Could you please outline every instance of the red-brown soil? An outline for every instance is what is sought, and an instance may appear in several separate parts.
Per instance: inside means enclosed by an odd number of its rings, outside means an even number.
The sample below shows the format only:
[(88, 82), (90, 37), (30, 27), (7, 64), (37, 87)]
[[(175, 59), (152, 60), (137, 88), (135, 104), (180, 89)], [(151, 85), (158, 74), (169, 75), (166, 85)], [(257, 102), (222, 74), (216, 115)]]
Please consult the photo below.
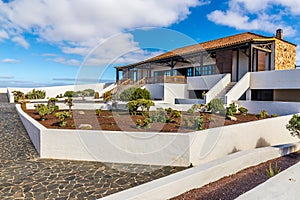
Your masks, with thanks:
[(63, 127), (59, 127), (59, 121), (54, 115), (54, 113), (46, 116), (46, 120), (42, 121), (41, 122), (40, 117), (35, 110), (26, 110), (24, 111), (47, 128), (56, 129), (64, 128), (65, 129), (78, 129), (80, 124), (88, 124), (92, 125), (94, 130), (126, 131), (137, 131), (158, 132), (190, 132), (196, 130), (190, 127), (186, 127), (183, 118), (188, 118), (192, 123), (194, 116), (202, 116), (204, 120), (203, 129), (225, 126), (253, 121), (258, 120), (256, 116), (251, 114), (243, 115), (235, 115), (238, 121), (233, 121), (219, 115), (206, 113), (196, 113), (192, 115), (182, 111), (182, 118), (174, 118), (174, 123), (158, 123), (160, 122), (151, 123), (151, 128), (136, 128), (136, 120), (139, 119), (143, 120), (146, 117), (142, 115), (131, 115), (127, 112), (121, 111), (102, 111), (101, 115), (97, 116), (95, 111), (91, 110), (81, 110), (83, 111), (76, 110), (72, 111), (72, 118), (68, 119), (67, 126)]
[(171, 200), (216, 200), (214, 199), (223, 200), (231, 200), (236, 198), (246, 192), (252, 189), (258, 185), (269, 179), (265, 170), (269, 169), (269, 165), (271, 164), (274, 170), (277, 162), (278, 169), (284, 170), (300, 161), (300, 152), (292, 154), (274, 159), (252, 167), (248, 168), (237, 173), (223, 178), (215, 182), (206, 185), (200, 188), (194, 189), (175, 197)]

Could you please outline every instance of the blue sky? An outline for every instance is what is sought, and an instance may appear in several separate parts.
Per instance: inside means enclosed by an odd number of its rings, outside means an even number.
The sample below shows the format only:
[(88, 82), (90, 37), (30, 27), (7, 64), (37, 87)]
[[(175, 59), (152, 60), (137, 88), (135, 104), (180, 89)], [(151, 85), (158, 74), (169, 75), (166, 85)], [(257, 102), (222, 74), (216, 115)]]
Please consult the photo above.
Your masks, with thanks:
[[(0, 87), (60, 85), (78, 83), (94, 83), (100, 81), (115, 80), (115, 74), (113, 66), (136, 62), (175, 48), (247, 31), (253, 32), (268, 36), (273, 36), (277, 28), (283, 28), (285, 39), (300, 46), (300, 5), (299, 0), (210, 0), (163, 0), (121, 0), (23, 0), (0, 1)], [(300, 64), (300, 54), (297, 53), (297, 64)]]

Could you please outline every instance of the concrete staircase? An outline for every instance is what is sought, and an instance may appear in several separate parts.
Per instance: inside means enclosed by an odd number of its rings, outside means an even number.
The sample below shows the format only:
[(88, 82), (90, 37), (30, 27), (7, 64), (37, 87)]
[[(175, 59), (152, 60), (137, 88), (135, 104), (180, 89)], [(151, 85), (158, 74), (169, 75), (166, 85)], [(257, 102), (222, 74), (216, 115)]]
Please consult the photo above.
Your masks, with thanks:
[(225, 95), (235, 86), (236, 82), (230, 82), (218, 95), (217, 94), (215, 98), (218, 98), (223, 100), (225, 102), (223, 103), (227, 103), (225, 101)]

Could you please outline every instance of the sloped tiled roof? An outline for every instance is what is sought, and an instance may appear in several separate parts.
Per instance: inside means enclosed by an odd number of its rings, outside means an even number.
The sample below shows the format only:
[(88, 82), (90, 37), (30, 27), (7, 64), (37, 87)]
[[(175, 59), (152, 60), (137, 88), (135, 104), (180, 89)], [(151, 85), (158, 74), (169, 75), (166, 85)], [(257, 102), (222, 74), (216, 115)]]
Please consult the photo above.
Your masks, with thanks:
[(238, 34), (218, 39), (205, 42), (197, 44), (179, 48), (176, 49), (162, 54), (157, 56), (138, 63), (132, 64), (127, 66), (135, 66), (146, 63), (156, 61), (173, 57), (177, 56), (181, 56), (199, 52), (204, 51), (212, 50), (222, 48), (233, 46), (253, 41), (258, 40), (272, 40), (275, 38), (273, 37), (268, 37), (249, 32), (245, 32), (245, 33)]

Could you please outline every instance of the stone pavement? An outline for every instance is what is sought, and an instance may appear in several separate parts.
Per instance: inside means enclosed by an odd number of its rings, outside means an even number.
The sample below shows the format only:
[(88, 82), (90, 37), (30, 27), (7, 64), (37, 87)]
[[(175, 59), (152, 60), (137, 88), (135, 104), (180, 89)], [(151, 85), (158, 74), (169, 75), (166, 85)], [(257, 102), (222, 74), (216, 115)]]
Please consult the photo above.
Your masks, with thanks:
[(9, 104), (5, 94), (0, 94), (0, 199), (35, 199), (39, 200), (48, 199), (97, 199), (129, 188), (179, 171), (185, 168), (151, 166), (127, 164), (117, 164), (94, 162), (88, 162), (61, 160), (40, 159), (31, 142), (17, 114), (13, 104)]

